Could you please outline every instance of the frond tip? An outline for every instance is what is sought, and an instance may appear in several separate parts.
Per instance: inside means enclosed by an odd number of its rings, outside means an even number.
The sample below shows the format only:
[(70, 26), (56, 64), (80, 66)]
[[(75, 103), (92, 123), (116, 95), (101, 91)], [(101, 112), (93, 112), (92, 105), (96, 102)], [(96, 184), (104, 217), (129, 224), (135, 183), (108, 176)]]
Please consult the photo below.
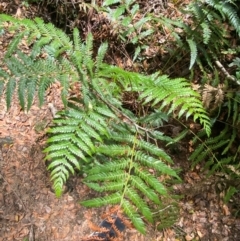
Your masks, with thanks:
[(195, 122), (197, 119), (202, 124), (208, 135), (210, 135), (211, 129), (211, 125), (210, 120), (206, 111), (200, 99), (200, 95), (195, 91), (192, 88), (189, 82), (182, 78), (170, 79), (166, 75), (158, 76), (155, 74), (146, 83), (141, 85), (140, 87), (136, 87), (136, 90), (141, 91), (140, 98), (144, 105), (148, 104), (160, 111), (167, 111), (168, 115), (173, 113), (179, 117), (186, 116), (187, 119), (189, 116), (193, 116)]

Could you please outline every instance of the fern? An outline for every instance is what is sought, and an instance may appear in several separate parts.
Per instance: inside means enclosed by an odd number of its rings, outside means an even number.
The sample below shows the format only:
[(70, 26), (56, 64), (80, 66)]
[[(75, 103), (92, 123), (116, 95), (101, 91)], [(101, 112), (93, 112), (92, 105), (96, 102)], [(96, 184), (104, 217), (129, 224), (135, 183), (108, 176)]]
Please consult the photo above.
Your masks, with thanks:
[[(154, 221), (152, 206), (162, 205), (161, 198), (170, 196), (167, 181), (159, 181), (169, 179), (180, 180), (177, 171), (172, 168), (173, 161), (167, 153), (156, 144), (161, 143), (168, 144), (173, 139), (153, 128), (153, 117), (161, 116), (162, 122), (175, 113), (178, 118), (192, 116), (194, 120), (198, 120), (204, 127), (208, 136), (210, 132), (210, 121), (201, 103), (199, 94), (192, 90), (188, 82), (183, 79), (170, 79), (167, 75), (160, 76), (158, 72), (149, 76), (124, 70), (118, 67), (105, 64), (103, 62), (107, 47), (106, 43), (101, 44), (93, 59), (93, 37), (90, 33), (84, 42), (82, 41), (78, 30), (74, 29), (72, 39), (51, 24), (45, 24), (41, 19), (29, 20), (18, 20), (5, 15), (0, 15), (0, 27), (4, 28), (6, 20), (11, 24), (5, 31), (13, 31), (13, 39), (4, 60), (7, 66), (7, 70), (2, 68), (0, 72), (0, 88), (6, 90), (7, 107), (10, 108), (12, 97), (17, 89), (19, 101), (23, 109), (29, 109), (33, 102), (33, 98), (38, 95), (40, 104), (44, 104), (44, 96), (46, 89), (57, 79), (62, 85), (62, 98), (65, 108), (56, 115), (51, 126), (48, 131), (49, 136), (45, 150), (47, 160), (53, 186), (57, 196), (62, 195), (62, 189), (68, 178), (76, 172), (85, 173), (86, 177), (83, 181), (91, 188), (100, 192), (111, 192), (109, 196), (81, 202), (87, 206), (97, 206), (111, 204), (119, 204), (140, 232), (145, 233), (144, 218), (150, 222)], [(143, 106), (149, 106), (156, 111), (150, 118), (141, 118), (122, 106), (122, 92), (129, 92), (136, 91), (140, 94), (139, 101)], [(68, 94), (69, 87), (76, 82), (81, 82), (81, 96), (77, 98), (70, 98)], [(30, 54), (24, 54), (20, 49), (23, 40), (29, 44)], [(154, 124), (161, 125), (161, 121)]]
[[(176, 172), (165, 164), (164, 161), (168, 162), (170, 157), (165, 154), (165, 159), (159, 149), (154, 150), (154, 145), (151, 154), (147, 151), (151, 150), (146, 147), (146, 142), (142, 140), (136, 139), (136, 135), (133, 134), (129, 136), (129, 134), (125, 136), (121, 133), (117, 133), (116, 130), (110, 134), (112, 138), (111, 140), (117, 142), (111, 145), (108, 150), (100, 145), (97, 149), (97, 155), (104, 155), (104, 159), (102, 164), (97, 164), (89, 171), (88, 175), (85, 179), (85, 183), (90, 187), (98, 191), (108, 190), (114, 193), (119, 193), (121, 198), (121, 204), (123, 209), (133, 222), (136, 228), (141, 232), (145, 232), (144, 224), (138, 213), (134, 210), (138, 208), (140, 212), (148, 221), (153, 222), (152, 212), (150, 211), (149, 200), (156, 204), (161, 204), (158, 195), (167, 195), (167, 189), (164, 184), (160, 182), (153, 174), (149, 173), (149, 169), (153, 168), (159, 171), (159, 175), (169, 175), (179, 179), (179, 178)], [(86, 206), (99, 206), (99, 197), (98, 199), (80, 202)], [(118, 161), (108, 162), (115, 156), (120, 156), (128, 156), (128, 158), (122, 159), (119, 163)], [(101, 202), (107, 202), (110, 204), (114, 204), (115, 200), (113, 198), (111, 203), (108, 195), (107, 197), (101, 198)], [(147, 197), (149, 201), (142, 198), (143, 196)], [(123, 146), (119, 143), (125, 143)]]
[[(179, 55), (184, 56), (189, 53), (190, 59), (189, 69), (191, 69), (196, 62), (204, 73), (207, 69), (203, 67), (207, 59), (208, 65), (212, 68), (214, 67), (214, 63), (216, 56), (221, 56), (223, 47), (231, 45), (226, 37), (227, 34), (224, 28), (221, 27), (224, 22), (226, 22), (233, 25), (235, 30), (239, 33), (239, 18), (230, 3), (224, 3), (224, 1), (214, 0), (209, 1), (193, 1), (182, 10), (183, 14), (188, 14), (191, 20), (187, 22), (183, 16), (175, 20), (167, 18), (163, 16), (154, 19), (155, 21), (163, 26), (163, 35), (165, 32), (166, 27), (171, 35), (171, 40), (172, 44), (177, 44), (178, 48), (174, 51), (169, 47), (168, 51), (171, 56), (167, 62), (165, 63), (164, 70), (167, 70), (174, 65), (173, 61), (175, 60), (175, 63), (180, 61)], [(179, 31), (175, 31), (176, 28), (181, 30)]]
[(195, 41), (191, 39), (187, 39), (187, 41), (189, 45), (191, 53), (191, 57), (189, 69), (191, 69), (193, 66), (196, 60), (197, 56), (197, 45)]
[[(159, 111), (161, 111), (168, 106), (167, 114), (173, 113), (173, 111), (179, 108), (180, 111), (177, 114), (179, 118), (185, 115), (187, 119), (190, 116), (195, 112), (193, 116), (194, 120), (199, 119), (200, 123), (204, 126), (209, 136), (210, 130), (209, 120), (206, 112), (202, 110), (202, 106), (201, 101), (197, 98), (199, 97), (197, 93), (191, 89), (190, 85), (181, 78), (175, 79), (173, 81), (169, 81), (168, 77), (164, 75), (159, 77), (155, 74), (149, 82), (145, 86), (141, 86), (142, 92), (139, 99), (144, 101), (143, 104), (151, 103), (151, 106), (156, 106)], [(135, 89), (138, 91), (141, 89), (137, 88)], [(181, 98), (176, 98), (178, 96)]]
[(215, 9), (219, 11), (224, 19), (224, 21), (226, 17), (227, 19), (228, 17), (229, 21), (234, 28), (240, 37), (240, 17), (239, 17), (236, 9), (239, 9), (239, 7), (236, 2), (236, 4), (232, 3), (220, 0), (205, 0), (206, 3)]
[[(144, 39), (151, 37), (150, 36), (154, 33), (154, 29), (149, 24), (153, 17), (142, 15), (141, 18), (136, 17), (140, 14), (140, 7), (136, 0), (123, 1), (115, 0), (104, 0), (99, 10), (103, 11), (107, 14), (107, 18), (110, 22), (114, 33), (117, 33), (118, 38), (125, 44), (130, 43), (136, 45), (136, 49), (134, 53), (133, 61), (135, 61), (142, 50), (149, 46), (141, 43)], [(120, 3), (116, 5), (116, 3)], [(92, 3), (92, 7), (94, 6)]]
[[(199, 133), (197, 137), (194, 138), (192, 143), (195, 145), (197, 142), (199, 144), (190, 156), (190, 160), (192, 160), (194, 165), (202, 161), (205, 161), (205, 169), (209, 170), (208, 173), (210, 175), (217, 171), (225, 173), (228, 175), (228, 179), (234, 180), (239, 177), (238, 173), (239, 167), (238, 162), (235, 161), (239, 158), (239, 150), (233, 151), (233, 148), (238, 145), (239, 139), (237, 135), (237, 127), (239, 124), (239, 94), (235, 93), (234, 95), (230, 94), (227, 95), (227, 99), (222, 105), (228, 106), (228, 113), (225, 113), (227, 122), (222, 124), (224, 128), (221, 132), (210, 138), (203, 139), (207, 135), (203, 132)], [(215, 117), (216, 125), (218, 122), (217, 116)], [(232, 164), (233, 169), (229, 168)], [(200, 145), (198, 140), (202, 140), (201, 141)]]

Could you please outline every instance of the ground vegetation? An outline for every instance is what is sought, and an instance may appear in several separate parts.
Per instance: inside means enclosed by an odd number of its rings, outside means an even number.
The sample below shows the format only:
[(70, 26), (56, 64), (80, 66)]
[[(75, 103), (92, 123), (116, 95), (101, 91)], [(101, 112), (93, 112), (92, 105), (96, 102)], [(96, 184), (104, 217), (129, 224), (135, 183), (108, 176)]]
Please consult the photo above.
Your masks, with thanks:
[[(181, 2), (146, 2), (130, 0), (123, 1), (117, 0), (69, 2), (65, 1), (42, 1), (44, 0), (1, 4), (0, 27), (3, 49), (2, 61), (0, 73), (0, 89), (7, 110), (11, 111), (14, 103), (20, 112), (29, 111), (37, 104), (43, 108), (47, 105), (51, 115), (50, 120), (45, 120), (40, 127), (35, 122), (35, 133), (42, 133), (40, 139), (45, 155), (45, 161), (56, 197), (62, 197), (73, 175), (82, 182), (77, 185), (85, 186), (95, 194), (86, 198), (80, 195), (80, 204), (87, 207), (100, 207), (107, 205), (108, 211), (103, 211), (103, 220), (98, 227), (90, 222), (89, 225), (94, 231), (93, 235), (82, 237), (83, 240), (125, 240), (123, 232), (133, 227), (145, 235), (150, 226), (163, 233), (173, 227), (181, 227), (183, 234), (176, 232), (168, 234), (173, 238), (180, 237), (184, 240), (213, 240), (221, 238), (225, 240), (238, 240), (237, 223), (240, 208), (237, 201), (239, 197), (239, 95), (240, 73), (239, 53), (240, 19), (237, 1), (222, 1), (218, 0)], [(180, 199), (193, 199), (203, 191), (205, 195), (202, 199), (217, 199), (231, 231), (222, 232), (204, 229), (202, 224), (188, 232), (186, 222), (181, 218), (184, 208), (189, 212), (193, 207), (177, 205)], [(9, 137), (1, 138), (3, 147), (14, 145), (14, 141)], [(194, 184), (190, 179), (202, 182), (189, 193), (188, 182)], [(34, 240), (33, 224), (25, 240)], [(8, 179), (2, 176), (3, 183), (10, 185)], [(26, 211), (24, 201), (19, 197), (22, 207)], [(179, 153), (187, 157), (179, 161)], [(169, 238), (161, 234), (158, 238)], [(214, 197), (207, 196), (213, 191)], [(31, 14), (31, 9), (35, 9), (35, 14)], [(59, 100), (53, 102), (57, 95)], [(216, 206), (216, 200), (211, 205)]]

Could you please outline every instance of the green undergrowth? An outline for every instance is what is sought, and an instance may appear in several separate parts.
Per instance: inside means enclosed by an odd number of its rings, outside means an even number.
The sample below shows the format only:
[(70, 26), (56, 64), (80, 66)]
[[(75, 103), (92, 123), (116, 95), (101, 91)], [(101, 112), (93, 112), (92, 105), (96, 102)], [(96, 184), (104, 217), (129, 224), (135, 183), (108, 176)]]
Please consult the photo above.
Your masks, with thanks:
[[(171, 188), (174, 183), (181, 182), (179, 171), (165, 148), (186, 137), (188, 133), (195, 134), (190, 143), (193, 150), (189, 158), (193, 166), (203, 162), (209, 175), (217, 172), (225, 175), (227, 185), (224, 201), (229, 202), (239, 191), (239, 123), (240, 119), (239, 110), (240, 97), (239, 92), (240, 62), (238, 56), (240, 52), (239, 46), (232, 47), (229, 35), (234, 34), (236, 41), (239, 41), (240, 23), (236, 1), (222, 1), (218, 0), (194, 1), (182, 9), (178, 19), (171, 19), (159, 14), (147, 13), (141, 19), (141, 9), (137, 1), (105, 0), (100, 7), (94, 3), (87, 5), (88, 9), (92, 8), (99, 13), (104, 12), (121, 42), (125, 44), (133, 44), (134, 48), (133, 61), (141, 61), (145, 58), (141, 55), (149, 46), (158, 31), (169, 34), (169, 40), (161, 47), (168, 57), (161, 70), (150, 75), (128, 71), (113, 65), (107, 64), (104, 59), (109, 45), (105, 42), (95, 49), (93, 35), (89, 32), (84, 40), (80, 38), (81, 32), (76, 28), (68, 35), (50, 23), (46, 24), (39, 17), (33, 20), (13, 18), (7, 15), (0, 15), (0, 32), (3, 37), (11, 35), (11, 39), (4, 57), (0, 72), (0, 93), (6, 100), (6, 107), (10, 109), (13, 96), (17, 95), (22, 110), (31, 108), (33, 101), (37, 97), (41, 107), (45, 101), (46, 90), (57, 80), (61, 85), (61, 95), (64, 108), (56, 114), (47, 133), (47, 145), (44, 150), (47, 166), (56, 196), (60, 198), (64, 186), (71, 175), (79, 174), (83, 177), (83, 184), (99, 193), (99, 197), (89, 200), (81, 199), (80, 203), (90, 208), (106, 205), (118, 205), (130, 219), (138, 231), (146, 233), (146, 222), (151, 223), (161, 220), (159, 230), (173, 224), (176, 217), (176, 199)], [(164, 123), (169, 123), (170, 118), (174, 118), (185, 124), (187, 120), (201, 124), (202, 128), (197, 134), (186, 128), (174, 138), (161, 132)], [(165, 74), (172, 67), (176, 66), (183, 59), (188, 61), (189, 81), (180, 77), (172, 78)], [(125, 97), (134, 95), (137, 110), (128, 106)], [(72, 97), (68, 91), (75, 85), (81, 83), (77, 97)], [(28, 51), (23, 51), (23, 45), (28, 47)], [(188, 22), (182, 17), (189, 15)]]
[[(58, 80), (61, 84), (61, 93), (64, 109), (57, 113), (48, 132), (47, 146), (44, 151), (48, 162), (48, 167), (55, 192), (59, 198), (62, 194), (62, 189), (69, 177), (77, 172), (83, 173), (85, 177), (83, 182), (92, 189), (103, 194), (98, 198), (90, 200), (81, 200), (82, 204), (89, 207), (118, 204), (134, 225), (142, 233), (146, 233), (146, 227), (144, 220), (153, 223), (155, 209), (163, 207), (167, 200), (174, 200), (170, 187), (171, 183), (181, 181), (172, 159), (164, 149), (166, 145), (173, 142), (172, 138), (159, 131), (159, 127), (173, 114), (177, 118), (191, 118), (195, 121), (201, 123), (207, 134), (210, 135), (211, 127), (210, 120), (203, 106), (198, 93), (192, 89), (188, 81), (182, 78), (172, 79), (157, 72), (151, 75), (145, 75), (138, 73), (126, 71), (118, 67), (107, 64), (103, 61), (107, 48), (107, 43), (102, 43), (96, 52), (93, 52), (93, 38), (90, 33), (84, 41), (80, 40), (79, 30), (75, 28), (71, 36), (56, 28), (51, 23), (45, 24), (39, 17), (33, 20), (25, 19), (20, 20), (6, 15), (0, 15), (0, 26), (2, 35), (11, 33), (12, 39), (9, 45), (3, 61), (5, 66), (0, 69), (0, 90), (5, 96), (8, 109), (10, 108), (13, 95), (17, 95), (22, 109), (30, 109), (36, 95), (39, 100), (40, 106), (44, 103), (46, 90), (54, 82)], [(123, 93), (138, 92), (138, 100), (144, 108), (151, 109), (147, 115), (138, 115), (122, 105)], [(69, 96), (69, 90), (75, 83), (80, 83), (80, 93), (76, 93), (78, 98)], [(30, 47), (26, 54), (21, 47), (23, 43)]]

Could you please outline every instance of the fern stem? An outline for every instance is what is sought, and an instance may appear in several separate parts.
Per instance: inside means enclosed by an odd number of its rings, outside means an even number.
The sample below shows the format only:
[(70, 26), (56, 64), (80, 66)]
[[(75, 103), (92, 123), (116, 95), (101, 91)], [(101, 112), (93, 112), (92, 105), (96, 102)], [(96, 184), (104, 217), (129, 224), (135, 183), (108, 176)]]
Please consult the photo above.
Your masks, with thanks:
[(125, 118), (132, 124), (133, 124), (136, 130), (136, 131), (141, 130), (147, 133), (152, 131), (151, 129), (147, 129), (139, 125), (135, 122), (134, 123), (133, 119), (128, 116), (121, 111), (116, 107), (110, 103), (108, 102), (104, 99), (96, 92), (93, 90), (98, 98), (103, 102), (111, 109), (115, 112), (118, 112), (121, 116)]
[(133, 146), (131, 152), (132, 152), (131, 155), (129, 166), (127, 178), (125, 183), (124, 190), (123, 189), (120, 205), (120, 207), (122, 207), (124, 200), (124, 198), (128, 188), (128, 184), (130, 180), (132, 168), (134, 167), (133, 163), (134, 159), (134, 155), (137, 143), (137, 131), (134, 137), (134, 139)]

